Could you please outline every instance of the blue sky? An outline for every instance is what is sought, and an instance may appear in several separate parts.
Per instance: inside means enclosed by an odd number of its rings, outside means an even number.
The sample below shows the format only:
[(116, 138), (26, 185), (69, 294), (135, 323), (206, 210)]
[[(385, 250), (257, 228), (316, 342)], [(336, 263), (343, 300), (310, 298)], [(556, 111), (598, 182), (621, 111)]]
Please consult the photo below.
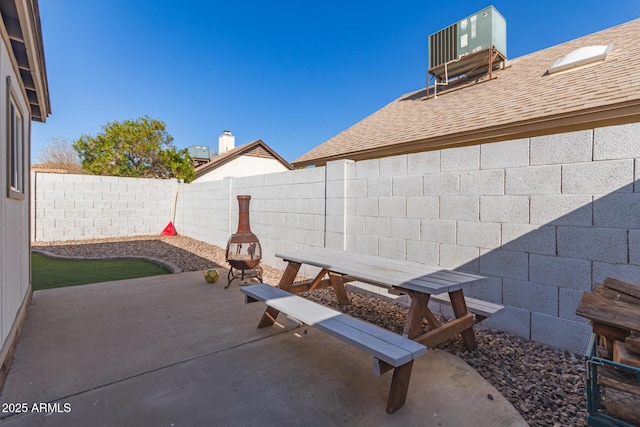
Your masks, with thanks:
[(429, 2), (425, 1), (265, 1), (211, 1), (113, 0), (98, 2), (82, 0), (39, 0), (52, 112), (45, 124), (32, 123), (32, 159), (35, 163), (40, 149), (54, 138), (76, 139), (83, 134), (96, 135), (105, 123), (147, 116), (164, 121), (178, 148), (204, 144), (217, 151), (218, 135), (229, 129), (236, 137), (237, 146), (260, 138), (290, 162), (407, 92), (424, 88), (427, 65), (427, 36), (491, 4), (507, 19), (508, 58), (514, 58), (639, 18), (640, 0), (576, 1), (519, 0)]

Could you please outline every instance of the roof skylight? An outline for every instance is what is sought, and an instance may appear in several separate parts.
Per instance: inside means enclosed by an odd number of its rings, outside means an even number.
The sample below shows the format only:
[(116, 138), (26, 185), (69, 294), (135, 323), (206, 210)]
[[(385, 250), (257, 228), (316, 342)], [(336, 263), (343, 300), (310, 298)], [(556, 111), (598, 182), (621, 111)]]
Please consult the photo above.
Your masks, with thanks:
[(608, 45), (598, 45), (582, 47), (574, 50), (555, 62), (547, 71), (550, 74), (585, 65), (594, 63), (605, 60), (612, 47), (612, 43)]

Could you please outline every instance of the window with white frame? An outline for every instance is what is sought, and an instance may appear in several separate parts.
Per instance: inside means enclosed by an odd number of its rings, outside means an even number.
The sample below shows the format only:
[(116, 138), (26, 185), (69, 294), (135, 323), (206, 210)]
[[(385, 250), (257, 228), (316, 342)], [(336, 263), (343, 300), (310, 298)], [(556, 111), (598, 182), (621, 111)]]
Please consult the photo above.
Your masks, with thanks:
[(16, 100), (15, 95), (11, 87), (11, 82), (10, 77), (7, 77), (7, 120), (8, 174), (8, 197), (18, 199), (24, 199), (24, 154), (25, 150), (24, 143), (24, 125), (23, 116)]

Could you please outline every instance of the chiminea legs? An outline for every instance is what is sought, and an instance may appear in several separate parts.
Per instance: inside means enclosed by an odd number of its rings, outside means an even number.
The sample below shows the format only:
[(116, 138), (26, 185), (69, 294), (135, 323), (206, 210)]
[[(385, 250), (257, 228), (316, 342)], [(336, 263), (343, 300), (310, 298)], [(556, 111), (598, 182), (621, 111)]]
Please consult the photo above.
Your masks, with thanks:
[(243, 270), (237, 269), (233, 267), (229, 268), (228, 279), (228, 283), (225, 287), (226, 290), (231, 284), (233, 280), (238, 279), (242, 280), (249, 279), (258, 279), (259, 283), (263, 283), (262, 275), (263, 271), (262, 267), (259, 265), (253, 269)]

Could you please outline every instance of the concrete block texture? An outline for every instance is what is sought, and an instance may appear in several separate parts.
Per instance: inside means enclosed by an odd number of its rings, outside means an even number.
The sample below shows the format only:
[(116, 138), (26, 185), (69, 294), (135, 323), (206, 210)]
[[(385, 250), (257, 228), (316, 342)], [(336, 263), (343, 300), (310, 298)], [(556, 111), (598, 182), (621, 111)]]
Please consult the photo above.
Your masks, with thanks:
[(315, 183), (320, 182), (324, 182), (325, 179), (326, 167), (317, 167), (313, 168), (301, 169), (292, 171), (292, 182), (313, 182)]
[(367, 178), (367, 196), (371, 197), (392, 196), (393, 181), (393, 177), (385, 177), (381, 178)]
[(486, 222), (513, 223), (529, 223), (530, 201), (529, 196), (482, 196), (479, 198), (480, 210), (480, 220)]
[(497, 223), (476, 222), (458, 221), (457, 226), (457, 237), (456, 242), (458, 245), (492, 249), (500, 246), (501, 236), (501, 225)]
[(421, 227), (420, 232), (421, 236), (420, 240), (429, 242), (455, 244), (456, 240), (456, 221), (436, 220), (421, 220)]
[(358, 180), (352, 180), (348, 181), (347, 185), (347, 189), (346, 193), (348, 197), (367, 197), (368, 193), (367, 191), (368, 183), (366, 179), (362, 179)]
[(506, 223), (502, 225), (502, 248), (508, 250), (516, 251), (539, 254), (556, 255), (556, 227), (552, 226), (540, 226), (527, 224)]
[(439, 213), (440, 209), (439, 206), (440, 198), (433, 196), (425, 196), (421, 197), (407, 197), (407, 218), (431, 219), (434, 220), (439, 218)]
[(476, 247), (456, 245), (454, 244), (440, 244), (440, 266), (451, 269), (460, 269), (471, 272), (479, 272), (479, 261), (480, 249)]
[(36, 178), (32, 178), (32, 191), (50, 191), (55, 190), (56, 185), (61, 181), (51, 181), (44, 178), (48, 176), (40, 173), (32, 174), (38, 178), (36, 182)]
[(554, 194), (560, 194), (561, 190), (561, 166), (541, 166), (521, 168), (506, 169), (506, 178), (505, 193), (511, 195), (524, 195), (543, 194), (547, 195)]
[(53, 227), (51, 228), (45, 228), (43, 231), (42, 241), (52, 241), (63, 240), (64, 238), (64, 230), (61, 228)]
[[(326, 187), (326, 198), (342, 198), (347, 197), (347, 186), (345, 180), (337, 180), (335, 181), (328, 181)], [(291, 186), (279, 186), (282, 190), (282, 194), (274, 194), (274, 198), (286, 198), (290, 193), (292, 191)]]
[(544, 314), (533, 312), (531, 316), (531, 339), (537, 342), (570, 351), (582, 357), (586, 351), (591, 333), (591, 326), (587, 324)]
[(627, 230), (606, 228), (576, 227), (560, 226), (557, 229), (557, 247), (558, 255), (571, 258), (579, 258), (587, 260), (594, 260), (615, 263), (626, 263), (628, 259), (628, 255)]
[(422, 177), (418, 175), (412, 175), (408, 176), (400, 176), (392, 178), (392, 196), (403, 196), (407, 197), (412, 196), (422, 196)]
[(480, 147), (480, 165), (481, 169), (504, 169), (508, 168), (529, 166), (529, 138), (521, 139), (494, 143), (482, 144)]
[[(304, 236), (304, 244), (311, 246), (322, 246), (325, 242), (325, 233), (320, 231), (310, 230), (304, 230), (303, 234)], [(327, 240), (327, 245), (331, 238), (332, 246), (326, 246), (328, 247), (332, 247), (336, 249), (344, 249), (344, 233), (338, 233), (326, 232)], [(279, 233), (279, 237), (284, 238), (285, 236), (281, 233)]]
[(486, 283), (472, 286), (464, 291), (465, 296), (499, 304), (503, 304), (503, 278), (495, 276), (486, 276), (487, 280)]
[(529, 281), (537, 283), (577, 290), (591, 290), (592, 276), (591, 261), (579, 259), (562, 257), (531, 254), (529, 259), (530, 265)]
[(76, 183), (65, 181), (56, 182), (53, 189), (60, 191), (78, 192), (87, 191), (93, 191), (93, 184), (87, 183)]
[(593, 210), (592, 201), (593, 199), (591, 195), (533, 195), (530, 200), (530, 223), (535, 224), (564, 225), (583, 226), (591, 226), (593, 222)]
[(522, 280), (528, 280), (529, 261), (527, 253), (521, 252), (498, 249), (491, 250), (489, 249), (481, 249), (481, 253), (479, 261), (479, 269), (480, 273), (503, 277), (504, 278), (510, 278)]
[(634, 171), (634, 159), (603, 161), (585, 163), (562, 165), (562, 194), (606, 194), (615, 192), (618, 193), (633, 193)]
[(378, 202), (378, 198), (356, 198), (356, 206), (355, 213), (357, 216), (372, 217), (378, 216), (379, 209)]
[[(593, 278), (592, 283), (601, 282), (608, 277), (612, 277), (636, 283), (640, 283), (640, 266), (631, 264), (617, 264), (594, 261), (593, 264)], [(587, 291), (591, 291), (592, 289), (588, 287)]]
[[(345, 232), (346, 225), (346, 221), (344, 215), (327, 215), (326, 220), (326, 231), (330, 232), (343, 233)], [(292, 224), (285, 219), (282, 225), (283, 226), (287, 224)]]
[(407, 260), (434, 266), (439, 265), (440, 261), (439, 257), (440, 245), (436, 243), (411, 240), (407, 242)]
[(442, 174), (427, 175), (423, 175), (423, 195), (441, 196), (442, 195), (454, 195), (458, 194), (459, 188), (459, 174), (455, 173), (440, 173)]
[[(328, 198), (324, 201), (325, 207), (325, 215), (339, 215), (343, 216), (347, 214), (349, 199), (342, 197), (335, 197), (333, 198)], [(281, 212), (290, 212), (290, 201), (280, 199), (277, 210)]]
[(576, 315), (576, 309), (583, 295), (584, 291), (572, 290), (574, 289), (559, 288), (558, 293), (559, 309), (558, 316), (562, 318), (578, 322), (589, 323), (589, 319), (584, 318)]
[(447, 220), (454, 220), (479, 221), (479, 197), (475, 196), (464, 196), (444, 195), (440, 197), (440, 218)]
[[(295, 224), (297, 228), (306, 229), (314, 229), (314, 219), (313, 215), (299, 214), (295, 214)], [(347, 218), (348, 224), (352, 224), (352, 217)]]
[(406, 243), (405, 239), (380, 237), (378, 240), (378, 255), (384, 257), (403, 260), (406, 259)]
[(640, 123), (633, 123), (629, 124), (598, 128), (594, 130), (594, 145), (593, 160), (606, 160), (636, 158), (640, 158)]
[(640, 159), (636, 158), (634, 161), (634, 176), (633, 191), (636, 192), (640, 192), (640, 169), (639, 171), (640, 165)]
[(358, 253), (373, 255), (378, 256), (378, 237), (369, 235), (354, 235), (354, 251)]
[(503, 195), (504, 193), (505, 172), (502, 170), (481, 170), (483, 171), (461, 172), (460, 176), (459, 193), (463, 195)]
[(75, 205), (74, 200), (70, 199), (65, 199), (61, 200), (55, 200), (54, 207), (56, 209), (74, 209)]
[(385, 157), (380, 159), (380, 169), (379, 173), (381, 177), (394, 177), (403, 176), (407, 175), (407, 155), (401, 155), (397, 156)]
[(628, 235), (629, 264), (640, 265), (640, 230), (629, 230)]
[(64, 214), (65, 218), (84, 218), (84, 215), (85, 211), (81, 209), (77, 209), (73, 208), (75, 209), (66, 209), (64, 210)]
[(640, 212), (640, 194), (635, 193), (631, 194), (609, 194), (605, 196), (593, 199), (593, 224), (597, 227), (606, 227), (628, 229), (640, 229), (640, 215), (637, 214)]
[(365, 217), (365, 234), (371, 236), (386, 237), (390, 237), (391, 227), (391, 219), (387, 217)]
[(403, 239), (408, 241), (411, 240), (420, 240), (420, 220), (413, 218), (390, 218), (390, 237)]
[(460, 147), (447, 149), (440, 152), (441, 160), (440, 167), (442, 172), (479, 170), (480, 166), (480, 145), (474, 145), (476, 146)]
[(539, 165), (562, 164), (582, 162), (588, 162), (592, 160), (593, 134), (592, 130), (577, 131), (559, 134), (536, 137), (532, 137), (530, 143), (530, 163), (532, 166)]
[(498, 329), (513, 334), (522, 338), (529, 339), (531, 332), (531, 311), (509, 306), (505, 306), (505, 308), (501, 313), (494, 317), (486, 319), (481, 323), (485, 326)]
[(305, 213), (314, 214), (324, 214), (325, 212), (325, 205), (324, 200), (320, 199), (305, 199)]
[(378, 212), (379, 216), (402, 218), (406, 217), (406, 207), (407, 201), (406, 197), (380, 197), (378, 200)]
[(414, 175), (431, 174), (440, 172), (440, 150), (435, 150), (426, 152), (412, 154), (408, 156), (407, 173), (409, 175)]
[(65, 176), (68, 180), (71, 177), (75, 177), (75, 181), (78, 181), (80, 179), (77, 177), (85, 177), (81, 175), (69, 175), (57, 174), (41, 172), (35, 172), (35, 178), (39, 183), (44, 181), (57, 182), (61, 182), (65, 180)]
[(373, 159), (371, 160), (366, 160), (360, 161), (355, 163), (355, 169), (356, 179), (360, 179), (367, 178), (367, 179), (380, 177), (380, 159)]
[[(366, 229), (365, 224), (366, 222), (364, 217), (350, 216), (347, 219), (347, 232), (350, 234), (358, 234), (362, 235), (366, 233)], [(310, 226), (303, 227), (297, 226), (301, 228), (313, 229), (313, 219), (314, 218), (310, 217)]]
[(558, 288), (554, 286), (543, 285), (531, 282), (505, 278), (503, 281), (503, 304), (532, 311), (533, 312), (543, 313), (554, 316), (558, 316), (559, 304)]
[[(292, 175), (290, 172), (280, 172), (278, 173), (273, 173), (264, 175), (264, 181), (265, 185), (269, 186), (273, 186), (286, 185), (291, 183)], [(333, 167), (337, 168), (341, 167), (334, 163)], [(329, 168), (329, 162), (326, 167)], [(326, 179), (329, 180), (329, 178)]]

